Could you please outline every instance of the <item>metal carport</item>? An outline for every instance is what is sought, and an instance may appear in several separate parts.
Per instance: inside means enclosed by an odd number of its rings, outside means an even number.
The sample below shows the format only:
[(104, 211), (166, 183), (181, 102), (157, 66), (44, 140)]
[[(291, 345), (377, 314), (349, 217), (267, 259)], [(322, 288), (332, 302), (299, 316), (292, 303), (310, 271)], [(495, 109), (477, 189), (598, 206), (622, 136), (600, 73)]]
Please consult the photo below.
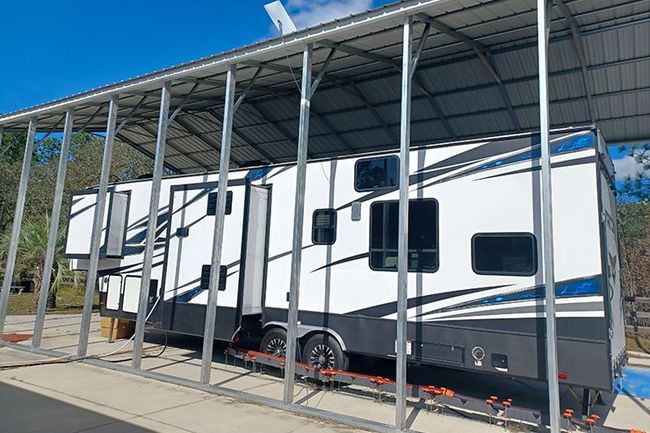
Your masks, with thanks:
[[(596, 123), (609, 143), (633, 142), (650, 136), (650, 0), (556, 0), (553, 4), (540, 0), (504, 0), (482, 1), (408, 0), (325, 24), (6, 115), (0, 116), (0, 131), (23, 130), (29, 126), (26, 155), (31, 154), (35, 132), (65, 132), (64, 148), (73, 130), (106, 133), (105, 163), (110, 161), (113, 139), (121, 140), (155, 159), (154, 185), (159, 184), (163, 166), (176, 173), (201, 172), (229, 167), (296, 161), (303, 174), (305, 160), (402, 147), (402, 167), (407, 166), (406, 150), (410, 146), (470, 139), (484, 136), (542, 130), (542, 148), (547, 150), (548, 128)], [(297, 188), (293, 276), (299, 275), (304, 177), (299, 176)], [(0, 332), (4, 324), (15, 251), (10, 252), (0, 305)], [(400, 246), (400, 324), (405, 324), (405, 244)], [(398, 383), (405, 384), (405, 326), (398, 330)], [(14, 244), (19, 234), (27, 175), (21, 182), (13, 234)], [(550, 192), (548, 156), (543, 154), (544, 210), (548, 215)], [(139, 315), (134, 368), (138, 369), (144, 317)], [(290, 316), (295, 320), (298, 293), (297, 278), (292, 278)], [(398, 395), (396, 426), (404, 429), (404, 392)], [(545, 219), (544, 256), (552, 255), (550, 222)], [(89, 320), (94, 278), (89, 279), (84, 317)], [(212, 265), (219, 265), (220, 235), (216, 229)], [(288, 367), (285, 404), (291, 405), (292, 367)], [(90, 275), (96, 272), (99, 234), (95, 235)], [(401, 221), (406, 221), (406, 188), (400, 194)], [(205, 338), (204, 361), (209, 363), (212, 339)], [(546, 259), (546, 281), (553, 281), (552, 261)], [(62, 188), (57, 188), (54, 213), (60, 212)], [(106, 163), (99, 184), (105, 192), (108, 171)], [(63, 185), (66, 158), (61, 158), (59, 183)], [(219, 194), (219, 214), (222, 219), (226, 194)], [(85, 356), (84, 337), (85, 320), (78, 353)], [(557, 394), (557, 373), (551, 383), (550, 395)], [(537, 62), (538, 53), (548, 57), (548, 75), (543, 61)], [(548, 46), (536, 36), (548, 30)], [(200, 382), (207, 383), (210, 370), (204, 369)], [(216, 292), (211, 290), (209, 305), (216, 305)], [(30, 159), (25, 158), (24, 173), (28, 174)], [(292, 334), (290, 325), (289, 354), (293, 351)], [(553, 293), (551, 282), (546, 289), (551, 301)], [(552, 313), (548, 335), (554, 335)], [(151, 207), (157, 209), (156, 187)], [(147, 249), (149, 257), (153, 250), (152, 238)], [(45, 302), (39, 312), (42, 324)]]

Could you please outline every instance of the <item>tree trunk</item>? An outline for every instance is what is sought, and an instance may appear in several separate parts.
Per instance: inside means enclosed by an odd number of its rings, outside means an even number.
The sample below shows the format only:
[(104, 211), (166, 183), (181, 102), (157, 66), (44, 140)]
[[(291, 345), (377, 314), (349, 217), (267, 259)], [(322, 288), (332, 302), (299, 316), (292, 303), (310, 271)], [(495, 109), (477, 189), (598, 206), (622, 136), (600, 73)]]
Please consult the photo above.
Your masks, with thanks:
[(37, 312), (40, 293), (42, 289), (42, 274), (40, 269), (37, 269), (33, 276), (34, 286), (32, 297), (32, 311)]
[(56, 295), (57, 289), (55, 285), (53, 284), (50, 289), (48, 293), (47, 304), (47, 308), (52, 310), (56, 308)]

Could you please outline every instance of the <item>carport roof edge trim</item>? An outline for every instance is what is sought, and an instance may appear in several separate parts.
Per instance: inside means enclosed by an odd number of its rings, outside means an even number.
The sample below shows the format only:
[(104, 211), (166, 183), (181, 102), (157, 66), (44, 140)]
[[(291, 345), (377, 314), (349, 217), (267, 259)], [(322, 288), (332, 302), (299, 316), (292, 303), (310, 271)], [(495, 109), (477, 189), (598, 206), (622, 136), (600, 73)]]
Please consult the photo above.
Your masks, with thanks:
[(220, 66), (224, 66), (249, 60), (255, 60), (255, 56), (309, 43), (313, 43), (336, 35), (342, 32), (406, 15), (416, 14), (433, 5), (447, 3), (451, 0), (403, 0), (398, 2), (304, 29), (282, 37), (276, 37), (221, 53), (167, 68), (93, 89), (50, 102), (30, 107), (0, 116), (0, 126), (19, 121), (24, 121), (34, 116), (66, 109), (82, 103), (105, 103), (112, 95), (135, 90), (141, 86), (156, 84), (185, 77), (189, 74)]

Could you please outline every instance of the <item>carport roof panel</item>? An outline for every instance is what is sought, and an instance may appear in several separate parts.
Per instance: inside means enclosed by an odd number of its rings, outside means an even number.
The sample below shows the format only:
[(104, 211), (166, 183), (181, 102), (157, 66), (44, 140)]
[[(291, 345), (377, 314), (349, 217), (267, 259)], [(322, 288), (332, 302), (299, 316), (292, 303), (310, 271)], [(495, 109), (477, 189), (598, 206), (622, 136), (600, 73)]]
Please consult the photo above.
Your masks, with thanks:
[[(118, 124), (128, 119), (119, 138), (150, 155), (158, 119), (158, 90), (164, 81), (173, 80), (171, 112), (184, 105), (172, 123), (169, 135), (175, 166), (181, 173), (216, 168), (222, 118), (225, 71), (228, 64), (238, 63), (238, 90), (245, 89), (260, 66), (264, 68), (235, 116), (232, 164), (239, 165), (259, 161), (288, 161), (295, 158), (298, 118), (298, 86), (293, 77), (300, 77), (302, 47), (308, 42), (314, 43), (314, 76), (333, 48), (337, 49), (312, 102), (311, 158), (396, 147), (399, 128), (401, 29), (405, 14), (416, 14), (416, 44), (427, 21), (434, 20), (422, 54), (413, 89), (413, 145), (417, 145), (496, 134), (533, 130), (538, 126), (535, 0), (450, 1), (433, 0), (425, 1), (405, 1), (290, 34), (283, 38), (276, 38), (10, 114), (0, 117), (0, 123), (9, 129), (23, 128), (30, 116), (38, 115), (41, 130), (60, 130), (62, 114), (68, 106), (76, 106), (76, 128), (86, 124), (90, 131), (101, 132), (105, 127), (107, 108), (97, 110), (115, 94), (120, 94)], [(648, 71), (650, 67), (650, 0), (564, 0), (576, 23), (586, 52), (587, 87), (567, 18), (557, 6), (552, 9), (549, 57), (552, 126), (574, 126), (580, 123), (596, 123), (610, 142), (636, 140), (647, 136), (650, 119)], [(483, 52), (493, 70), (480, 60), (476, 51)], [(593, 100), (590, 114), (587, 91)]]

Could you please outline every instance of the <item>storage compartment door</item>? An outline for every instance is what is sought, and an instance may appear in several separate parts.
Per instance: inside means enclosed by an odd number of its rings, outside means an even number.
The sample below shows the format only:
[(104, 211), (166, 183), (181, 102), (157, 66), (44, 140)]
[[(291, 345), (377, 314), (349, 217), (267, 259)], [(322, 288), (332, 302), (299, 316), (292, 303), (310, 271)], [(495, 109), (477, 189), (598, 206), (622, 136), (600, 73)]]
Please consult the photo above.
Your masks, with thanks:
[(110, 275), (103, 278), (102, 282), (101, 291), (106, 291), (106, 309), (116, 311), (120, 309), (121, 298), (122, 292), (122, 276), (118, 275)]

